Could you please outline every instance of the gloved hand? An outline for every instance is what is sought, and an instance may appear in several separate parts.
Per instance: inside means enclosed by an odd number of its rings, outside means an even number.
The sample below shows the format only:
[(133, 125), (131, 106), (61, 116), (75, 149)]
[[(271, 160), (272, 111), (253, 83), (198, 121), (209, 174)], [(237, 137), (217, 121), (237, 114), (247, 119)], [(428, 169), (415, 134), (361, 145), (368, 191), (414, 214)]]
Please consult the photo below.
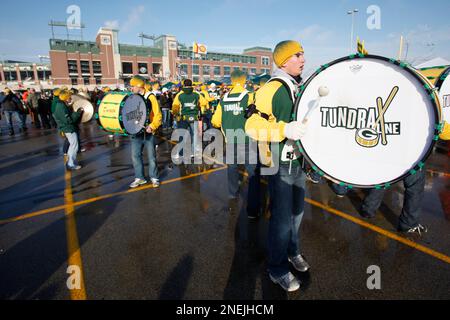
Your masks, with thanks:
[(307, 129), (307, 124), (305, 124), (300, 121), (293, 121), (291, 122), (286, 124), (284, 130), (284, 134), (287, 139), (294, 140), (294, 141), (298, 140), (303, 137), (306, 133)]

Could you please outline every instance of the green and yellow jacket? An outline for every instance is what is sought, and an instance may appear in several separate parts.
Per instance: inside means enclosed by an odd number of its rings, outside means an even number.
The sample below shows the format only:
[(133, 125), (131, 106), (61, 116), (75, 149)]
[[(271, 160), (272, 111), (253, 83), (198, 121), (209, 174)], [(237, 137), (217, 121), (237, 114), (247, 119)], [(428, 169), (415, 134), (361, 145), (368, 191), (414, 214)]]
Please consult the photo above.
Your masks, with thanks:
[(180, 116), (181, 120), (190, 121), (197, 121), (199, 117), (200, 112), (203, 114), (206, 110), (208, 102), (203, 96), (196, 92), (194, 92), (192, 87), (184, 87), (181, 92), (176, 95), (173, 102), (172, 107), (172, 113), (176, 116)]
[[(261, 161), (264, 165), (273, 165), (272, 156), (277, 157), (281, 160), (281, 152), (287, 140), (284, 134), (285, 125), (290, 122), (294, 110), (294, 101), (298, 84), (294, 79), (282, 70), (278, 69), (267, 83), (256, 92), (255, 99), (255, 104), (259, 112), (269, 115), (267, 120), (259, 114), (254, 114), (246, 121), (245, 128), (246, 133), (252, 138), (260, 142), (259, 146)], [(269, 150), (269, 142), (279, 142), (279, 147), (275, 150)], [(299, 159), (292, 161), (292, 165), (300, 165)], [(284, 83), (275, 79), (276, 78), (282, 78)], [(289, 163), (280, 160), (280, 164), (285, 164)]]
[[(217, 128), (221, 128), (222, 132), (224, 135), (226, 143), (237, 143), (236, 137), (227, 137), (227, 130), (245, 130), (245, 113), (248, 106), (254, 102), (254, 94), (250, 93), (241, 86), (237, 85), (221, 99), (212, 118), (212, 125)], [(245, 143), (249, 143), (247, 134), (245, 138)]]

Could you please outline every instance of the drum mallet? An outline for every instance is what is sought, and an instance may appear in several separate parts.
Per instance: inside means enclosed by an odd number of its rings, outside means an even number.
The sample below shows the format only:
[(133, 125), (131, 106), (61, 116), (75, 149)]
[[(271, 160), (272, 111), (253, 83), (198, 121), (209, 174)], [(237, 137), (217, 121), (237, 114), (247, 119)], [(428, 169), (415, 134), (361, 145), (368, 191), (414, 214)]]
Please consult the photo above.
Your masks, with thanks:
[(304, 118), (302, 121), (303, 124), (306, 124), (308, 121), (311, 114), (319, 105), (321, 98), (327, 96), (329, 93), (329, 89), (325, 86), (321, 86), (318, 88), (318, 92), (319, 96), (316, 100), (312, 108), (308, 110), (304, 117)]

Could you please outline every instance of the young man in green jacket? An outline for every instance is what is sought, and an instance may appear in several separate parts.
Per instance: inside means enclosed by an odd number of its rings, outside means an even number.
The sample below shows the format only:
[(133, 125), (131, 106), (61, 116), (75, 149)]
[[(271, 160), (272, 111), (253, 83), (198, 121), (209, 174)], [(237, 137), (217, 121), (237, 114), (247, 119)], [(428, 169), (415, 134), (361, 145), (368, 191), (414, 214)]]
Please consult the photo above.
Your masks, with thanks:
[[(294, 102), (301, 80), (301, 75), (305, 63), (303, 47), (296, 41), (282, 41), (275, 47), (273, 55), (274, 61), (277, 67), (274, 71), (270, 80), (256, 92), (255, 103), (257, 110), (247, 121), (245, 127), (247, 134), (254, 139), (263, 142), (278, 142), (279, 146), (271, 148), (271, 155), (267, 156), (272, 164), (279, 163), (279, 168), (274, 175), (269, 176), (269, 187), (271, 198), (271, 215), (268, 234), (268, 266), (270, 279), (287, 291), (294, 291), (299, 289), (300, 281), (290, 272), (289, 263), (300, 272), (304, 272), (309, 269), (309, 265), (301, 254), (301, 249), (299, 243), (299, 230), (304, 212), (305, 184), (305, 174), (302, 167), (299, 151), (295, 147), (295, 142), (305, 135), (307, 130), (306, 125), (299, 121), (291, 121), (291, 117), (294, 107)], [(260, 143), (260, 154), (262, 152)]]
[(64, 133), (69, 142), (68, 156), (67, 167), (70, 170), (78, 170), (82, 167), (76, 163), (76, 157), (78, 150), (78, 139), (77, 137), (78, 125), (82, 115), (83, 110), (81, 107), (77, 112), (73, 112), (69, 106), (71, 99), (71, 95), (70, 91), (62, 91), (59, 96), (59, 101), (56, 102), (54, 109), (54, 117), (60, 130)]

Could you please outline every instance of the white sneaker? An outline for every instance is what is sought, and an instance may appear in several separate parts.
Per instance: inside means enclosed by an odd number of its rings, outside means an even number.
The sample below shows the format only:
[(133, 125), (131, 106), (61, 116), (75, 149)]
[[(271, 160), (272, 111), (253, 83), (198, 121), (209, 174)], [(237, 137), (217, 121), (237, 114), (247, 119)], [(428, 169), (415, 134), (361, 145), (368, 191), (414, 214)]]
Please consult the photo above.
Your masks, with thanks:
[(310, 266), (301, 254), (298, 255), (294, 257), (288, 257), (289, 262), (293, 265), (295, 269), (301, 272), (305, 272), (309, 270), (310, 268)]
[(134, 188), (138, 187), (147, 183), (147, 181), (143, 179), (136, 178), (129, 186), (130, 188)]
[(290, 292), (298, 290), (300, 287), (300, 283), (298, 279), (290, 272), (288, 272), (288, 273), (278, 278), (273, 277), (269, 272), (270, 279), (275, 283), (278, 284), (286, 291)]
[(160, 182), (159, 179), (156, 179), (152, 178), (151, 180), (153, 187), (157, 188), (158, 187), (160, 186)]
[(70, 170), (74, 171), (76, 170), (80, 170), (82, 167), (80, 165), (76, 165), (74, 166), (67, 166), (67, 169)]

